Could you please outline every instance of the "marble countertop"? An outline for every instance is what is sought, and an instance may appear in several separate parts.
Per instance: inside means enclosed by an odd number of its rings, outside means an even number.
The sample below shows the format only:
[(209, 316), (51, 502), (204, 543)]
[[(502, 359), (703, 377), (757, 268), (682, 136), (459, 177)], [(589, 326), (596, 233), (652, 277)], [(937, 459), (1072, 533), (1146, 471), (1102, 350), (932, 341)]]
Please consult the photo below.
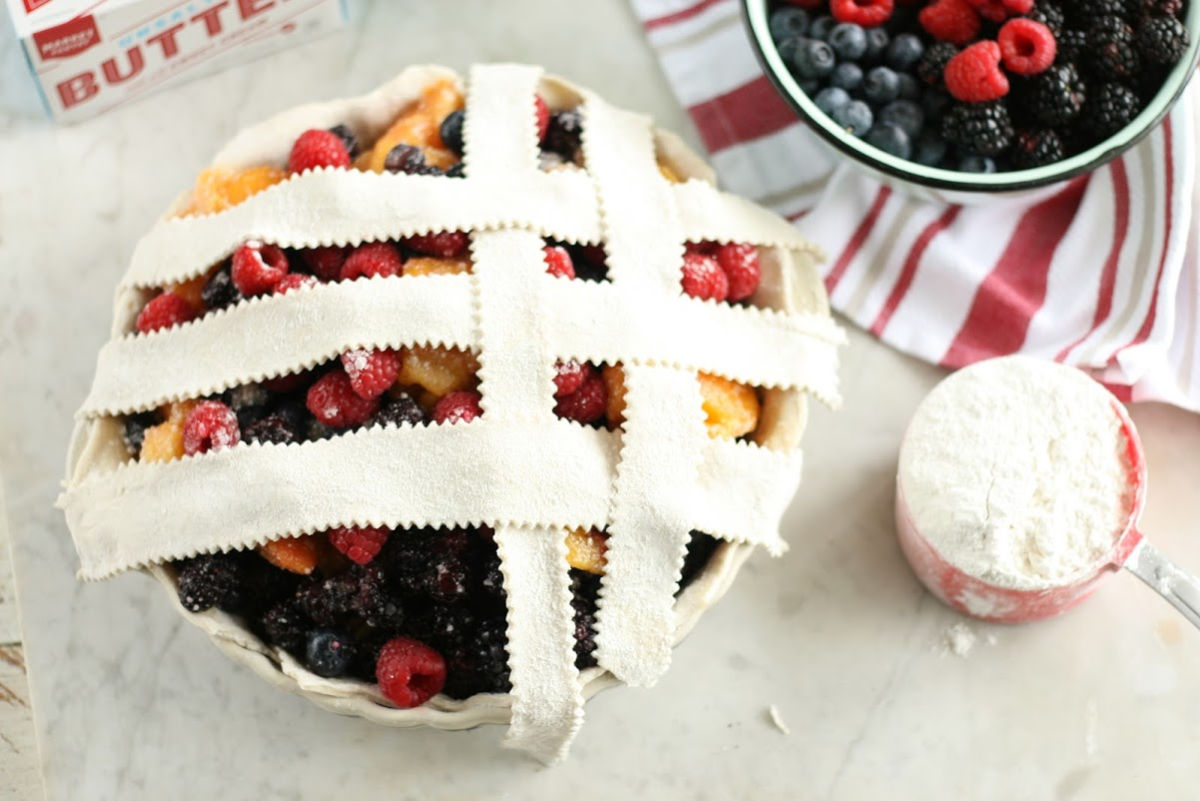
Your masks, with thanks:
[[(806, 440), (806, 481), (785, 519), (791, 553), (778, 561), (756, 555), (728, 596), (677, 650), (672, 669), (655, 690), (611, 689), (593, 700), (569, 762), (548, 770), (500, 748), (500, 727), (458, 733), (387, 730), (329, 713), (266, 685), (228, 660), (170, 609), (157, 585), (139, 574), (82, 586), (72, 578), (76, 559), (55, 499), (73, 412), (89, 386), (95, 351), (107, 336), (111, 291), (138, 237), (226, 138), (247, 123), (306, 100), (362, 92), (412, 62), (436, 61), (460, 68), (477, 59), (537, 61), (695, 140), (624, 3), (460, 0), (453, 3), (379, 3), (360, 9), (350, 31), (156, 96), (75, 127), (55, 128), (42, 119), (6, 28), (0, 38), (0, 331), (0, 447), (41, 763), (49, 799), (286, 799), (290, 798), (539, 799), (867, 799), (872, 798), (1071, 799), (1192, 797), (1200, 742), (1200, 635), (1129, 575), (1115, 576), (1085, 606), (1058, 620), (1015, 628), (967, 621), (925, 594), (902, 560), (890, 522), (896, 452), (904, 423), (942, 371), (901, 356), (855, 331), (844, 357), (845, 407), (815, 411)], [(1200, 570), (1199, 416), (1146, 404), (1132, 412), (1145, 437), (1152, 482), (1145, 526), (1157, 545), (1186, 565)], [(0, 785), (0, 798), (30, 798), (35, 790)], [(784, 734), (768, 717), (773, 705), (792, 733)], [(27, 736), (11, 752), (32, 760)]]

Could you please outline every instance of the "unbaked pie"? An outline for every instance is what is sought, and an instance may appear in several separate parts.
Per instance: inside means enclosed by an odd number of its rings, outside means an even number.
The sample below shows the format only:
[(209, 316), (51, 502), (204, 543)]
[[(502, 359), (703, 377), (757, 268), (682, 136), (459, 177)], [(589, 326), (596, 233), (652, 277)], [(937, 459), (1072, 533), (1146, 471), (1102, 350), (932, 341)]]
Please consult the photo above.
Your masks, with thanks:
[(63, 503), (87, 579), (146, 568), (170, 588), (179, 608), (230, 654), (274, 682), (338, 711), (390, 724), (462, 728), (485, 722), (510, 722), (507, 743), (551, 760), (563, 754), (582, 718), (583, 698), (612, 681), (651, 685), (668, 665), (671, 647), (725, 590), (753, 545), (783, 551), (777, 524), (798, 483), (806, 395), (836, 401), (836, 353), (843, 336), (830, 319), (813, 249), (782, 219), (713, 187), (711, 171), (677, 139), (591, 94), (529, 66), (474, 67), (466, 84), (442, 68), (414, 67), (364, 98), (299, 107), (238, 134), (137, 247), (117, 295), (113, 338), (100, 352), (95, 382), (79, 416)]

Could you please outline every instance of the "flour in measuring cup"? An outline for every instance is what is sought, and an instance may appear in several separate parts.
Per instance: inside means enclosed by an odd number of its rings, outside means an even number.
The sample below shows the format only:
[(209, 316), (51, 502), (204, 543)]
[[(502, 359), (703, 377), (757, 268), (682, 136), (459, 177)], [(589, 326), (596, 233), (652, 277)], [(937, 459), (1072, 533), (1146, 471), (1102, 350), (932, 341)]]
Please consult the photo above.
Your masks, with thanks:
[(944, 560), (971, 575), (1000, 586), (1025, 589), (1058, 585), (1106, 559), (1127, 522), (1135, 499), (1126, 439), (1111, 395), (1079, 370), (1026, 357), (1006, 357), (980, 362), (947, 378), (922, 402), (911, 423), (900, 453), (899, 480), (914, 525)]

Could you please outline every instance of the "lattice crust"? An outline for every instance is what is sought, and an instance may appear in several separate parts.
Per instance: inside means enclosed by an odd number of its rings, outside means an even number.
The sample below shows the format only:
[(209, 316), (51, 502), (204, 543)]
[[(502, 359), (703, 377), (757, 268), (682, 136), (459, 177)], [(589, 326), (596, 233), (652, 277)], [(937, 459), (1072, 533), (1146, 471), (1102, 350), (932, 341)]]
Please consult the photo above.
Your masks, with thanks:
[[(269, 649), (218, 611), (192, 617), (221, 644), (263, 674), (332, 708), (400, 725), (427, 723), (453, 728), (486, 721), (512, 721), (506, 742), (550, 761), (563, 755), (581, 721), (583, 698), (608, 681), (605, 670), (627, 683), (651, 685), (667, 667), (671, 646), (731, 579), (748, 548), (725, 546), (701, 579), (673, 604), (689, 530), (698, 529), (733, 543), (784, 550), (777, 523), (798, 482), (804, 392), (836, 402), (836, 348), (844, 339), (829, 318), (810, 246), (784, 221), (699, 179), (670, 185), (657, 170), (656, 153), (688, 175), (709, 175), (695, 156), (648, 121), (527, 66), (474, 67), (467, 90), (464, 179), (319, 170), (291, 178), (218, 215), (165, 219), (140, 242), (118, 293), (112, 340), (100, 352), (95, 383), (81, 410), (62, 503), (81, 559), (80, 576), (92, 579), (143, 566), (168, 582), (162, 562), (342, 525), (493, 525), (507, 590), (511, 693), (456, 702), (438, 697), (421, 710), (387, 710), (376, 689), (358, 683), (316, 678), (279, 650)], [(246, 445), (160, 464), (126, 461), (115, 416), (311, 367), (353, 347), (396, 347), (426, 343), (472, 348), (479, 352), (483, 416), (467, 425), (370, 428), (303, 445)], [(472, 274), (357, 280), (259, 298), (152, 335), (127, 334), (147, 289), (199, 275), (250, 237), (285, 246), (352, 244), (447, 229), (471, 229)], [(433, 79), (448, 76), (438, 68), (412, 68), (371, 96), (294, 110), (240, 135), (216, 160), (232, 168), (278, 160), (301, 130), (344, 122), (372, 138)], [(764, 248), (764, 282), (749, 309), (683, 297), (678, 277), (686, 240), (746, 241)], [(624, 365), (627, 391), (624, 428), (613, 432), (582, 427), (553, 415), (553, 362), (567, 357)], [(610, 537), (597, 624), (599, 670), (575, 671), (565, 528), (606, 527)], [(767, 389), (757, 445), (708, 438), (703, 422), (698, 369)], [(584, 119), (584, 171), (539, 172), (532, 97), (539, 91), (553, 106), (578, 103)], [(546, 276), (541, 250), (544, 236), (607, 247), (610, 282), (561, 281)]]

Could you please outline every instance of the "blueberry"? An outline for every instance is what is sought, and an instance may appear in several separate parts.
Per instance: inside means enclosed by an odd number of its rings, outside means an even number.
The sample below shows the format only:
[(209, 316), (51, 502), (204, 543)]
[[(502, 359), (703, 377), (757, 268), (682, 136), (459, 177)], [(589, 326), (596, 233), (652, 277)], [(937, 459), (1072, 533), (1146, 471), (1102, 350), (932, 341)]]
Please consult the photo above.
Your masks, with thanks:
[(847, 62), (838, 64), (830, 75), (829, 82), (831, 86), (840, 88), (849, 91), (855, 91), (863, 82), (863, 70), (856, 64)]
[(805, 95), (812, 97), (816, 95), (821, 90), (821, 82), (817, 79), (801, 79), (798, 83)]
[(805, 37), (799, 35), (795, 35), (782, 40), (777, 43), (777, 50), (781, 60), (791, 68), (795, 58), (795, 55), (801, 44), (805, 41)]
[(935, 118), (940, 116), (951, 103), (952, 99), (948, 92), (940, 87), (928, 88), (921, 98), (921, 104), (927, 118)]
[(897, 74), (889, 67), (879, 66), (871, 69), (865, 76), (862, 91), (867, 100), (875, 104), (883, 105), (896, 99), (899, 95), (899, 82)]
[(814, 39), (806, 39), (801, 41), (795, 52), (792, 63), (797, 75), (802, 78), (818, 78), (828, 75), (833, 69), (836, 63), (836, 59), (833, 50), (827, 43)]
[(991, 158), (975, 155), (967, 155), (961, 159), (958, 165), (958, 170), (963, 172), (978, 173), (995, 173), (997, 168), (996, 164)]
[(810, 26), (808, 32), (808, 36), (815, 39), (826, 40), (832, 30), (838, 23), (832, 16), (822, 16), (814, 20)]
[(338, 632), (328, 629), (316, 629), (308, 632), (306, 648), (306, 664), (312, 672), (325, 677), (334, 677), (344, 675), (354, 654), (354, 648), (349, 638)]
[(913, 151), (913, 160), (926, 166), (934, 167), (939, 165), (947, 155), (948, 147), (946, 141), (936, 134), (930, 131), (926, 131), (917, 138)]
[(915, 101), (920, 99), (922, 90), (921, 85), (915, 77), (908, 73), (899, 73), (897, 77), (899, 82), (899, 89), (898, 96), (902, 99)]
[(885, 58), (886, 63), (894, 69), (899, 70), (907, 70), (919, 61), (924, 52), (924, 47), (916, 34), (904, 33), (895, 37), (887, 47)]
[(778, 43), (790, 37), (805, 34), (809, 26), (810, 19), (808, 12), (801, 8), (792, 7), (777, 9), (769, 18), (769, 28), (772, 40)]
[(861, 60), (866, 64), (872, 64), (876, 63), (882, 59), (890, 41), (888, 33), (883, 28), (873, 28), (866, 31), (867, 39), (867, 48)]
[(924, 126), (924, 113), (918, 105), (912, 101), (900, 99), (886, 105), (877, 116), (879, 122), (892, 124), (902, 129), (909, 138), (915, 138), (920, 132)]
[(836, 109), (832, 116), (837, 124), (857, 136), (861, 136), (869, 130), (873, 123), (873, 115), (869, 106), (864, 102), (857, 100), (852, 101)]
[(882, 122), (871, 127), (864, 138), (868, 143), (896, 157), (907, 160), (911, 154), (911, 142), (909, 136), (898, 125)]
[(859, 25), (851, 23), (842, 23), (835, 26), (831, 31), (828, 38), (828, 42), (840, 60), (850, 62), (856, 61), (863, 56), (867, 48), (867, 38), (865, 30)]
[(441, 122), (439, 132), (444, 144), (455, 153), (461, 156), (463, 149), (463, 141), (462, 134), (464, 115), (463, 110), (455, 110), (446, 116)]
[(837, 109), (845, 105), (851, 101), (850, 95), (843, 89), (835, 87), (828, 87), (823, 89), (815, 96), (814, 101), (818, 108), (827, 115), (832, 117)]

